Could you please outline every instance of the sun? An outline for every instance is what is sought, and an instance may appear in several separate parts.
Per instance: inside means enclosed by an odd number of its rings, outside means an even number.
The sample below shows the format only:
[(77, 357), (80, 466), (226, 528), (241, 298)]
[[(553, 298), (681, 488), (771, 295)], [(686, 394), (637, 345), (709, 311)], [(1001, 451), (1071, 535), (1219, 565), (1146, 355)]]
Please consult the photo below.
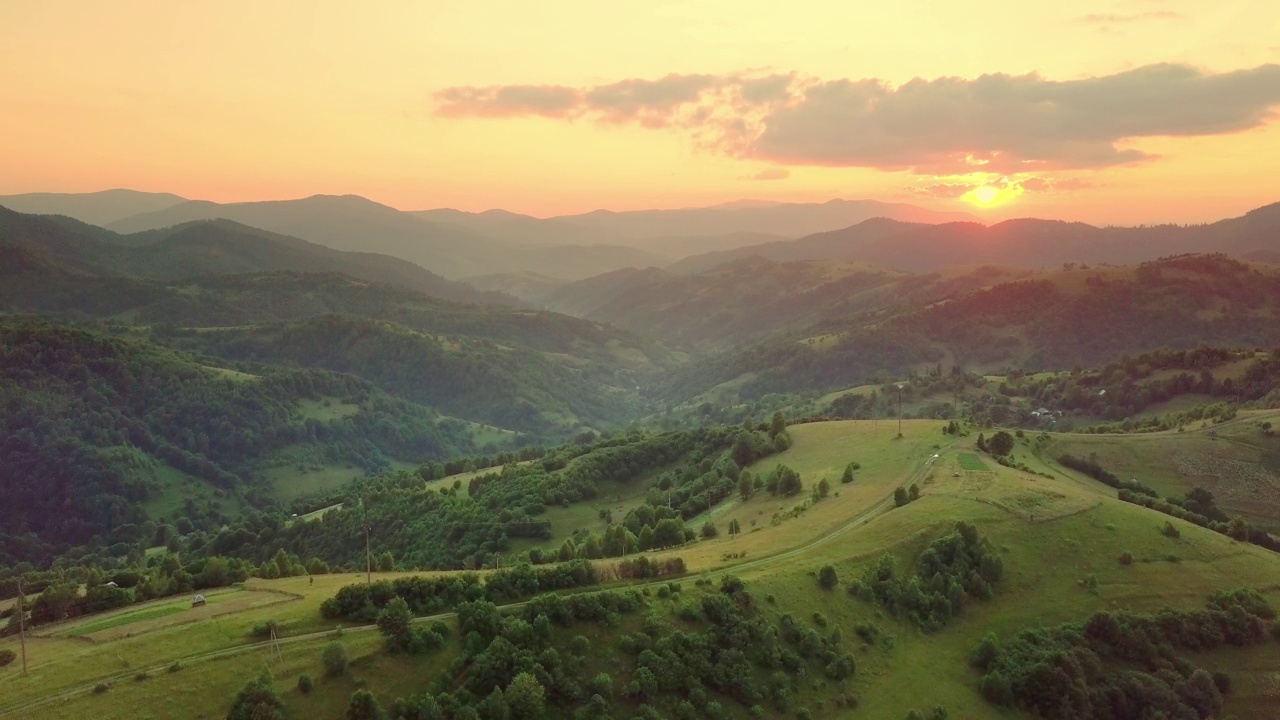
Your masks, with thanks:
[(972, 190), (973, 200), (977, 205), (991, 205), (999, 198), (1000, 194), (998, 189), (989, 185), (985, 185)]
[(1023, 191), (1022, 187), (1017, 183), (1002, 183), (998, 184), (982, 184), (971, 188), (960, 197), (961, 200), (979, 208), (992, 208), (1003, 205), (1019, 197)]

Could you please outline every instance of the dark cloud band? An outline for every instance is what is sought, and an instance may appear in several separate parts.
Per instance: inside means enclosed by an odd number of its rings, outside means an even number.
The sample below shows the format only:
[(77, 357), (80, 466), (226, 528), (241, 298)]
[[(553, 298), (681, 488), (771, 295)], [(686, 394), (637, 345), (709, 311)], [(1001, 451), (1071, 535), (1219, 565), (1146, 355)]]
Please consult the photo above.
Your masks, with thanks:
[(671, 75), (655, 80), (634, 79), (588, 88), (549, 86), (456, 87), (437, 93), (437, 113), (443, 116), (593, 118), (603, 121), (688, 131), (698, 144), (731, 155), (786, 165), (865, 167), (942, 174), (978, 171), (1002, 173), (1105, 167), (1148, 159), (1142, 151), (1121, 146), (1125, 141), (1144, 137), (1215, 135), (1250, 129), (1269, 121), (1280, 102), (1280, 64), (1211, 75), (1185, 65), (1159, 64), (1102, 77), (1057, 82), (1037, 75), (988, 74), (977, 78), (916, 79), (896, 87), (876, 79), (819, 81), (788, 75)]

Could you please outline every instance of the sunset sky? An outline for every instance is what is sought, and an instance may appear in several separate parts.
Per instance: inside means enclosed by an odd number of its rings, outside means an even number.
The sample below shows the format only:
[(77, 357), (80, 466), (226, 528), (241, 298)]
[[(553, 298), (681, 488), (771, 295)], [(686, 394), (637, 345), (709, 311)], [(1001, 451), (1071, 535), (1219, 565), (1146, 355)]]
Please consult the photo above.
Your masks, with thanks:
[(402, 209), (499, 207), (540, 216), (592, 210), (696, 206), (749, 198), (791, 201), (868, 198), (970, 212), (994, 220), (1017, 216), (1059, 217), (1099, 223), (1196, 222), (1234, 215), (1280, 199), (1280, 8), (1275, 0), (1059, 2), (902, 0), (891, 2), (650, 2), (263, 1), (176, 2), (5, 0), (0, 15), (0, 194), (41, 191), (78, 192), (124, 187), (226, 202), (352, 192)]

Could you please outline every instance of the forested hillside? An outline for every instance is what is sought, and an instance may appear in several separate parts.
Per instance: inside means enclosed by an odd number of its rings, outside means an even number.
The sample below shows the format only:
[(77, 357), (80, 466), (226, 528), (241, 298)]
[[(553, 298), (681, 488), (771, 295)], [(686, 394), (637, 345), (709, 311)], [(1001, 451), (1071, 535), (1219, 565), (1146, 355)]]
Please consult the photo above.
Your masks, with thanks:
[(347, 315), (323, 314), (297, 321), (251, 327), (188, 331), (174, 330), (159, 334), (163, 342), (233, 360), (327, 369), (366, 378), (389, 393), (452, 415), (546, 438), (569, 434), (582, 424), (605, 427), (624, 423), (640, 413), (636, 397), (611, 384), (618, 381), (614, 371), (595, 363), (578, 369), (549, 359), (542, 353), (522, 347), (503, 347), (493, 340), (440, 336), (393, 324)]
[(1280, 340), (1280, 273), (1267, 266), (1252, 266), (1221, 256), (1178, 256), (1132, 267), (1074, 268), (988, 288), (869, 322), (862, 316), (820, 324), (799, 335), (770, 340), (744, 350), (702, 361), (671, 377), (662, 390), (670, 398), (686, 398), (737, 378), (745, 378), (739, 391), (743, 397), (757, 397), (765, 393), (845, 387), (861, 384), (875, 375), (890, 377), (944, 363), (974, 369), (1014, 367), (1033, 371), (1095, 366), (1158, 348), (1190, 348), (1202, 343), (1231, 347), (1274, 347)]
[(255, 376), (207, 365), (192, 356), (64, 324), (9, 318), (0, 323), (0, 433), (4, 438), (0, 461), (0, 546), (8, 558), (45, 559), (72, 546), (116, 544), (119, 527), (148, 520), (148, 504), (165, 496), (181, 505), (182, 498), (225, 498), (206, 509), (222, 512), (240, 504), (265, 505), (268, 488), (259, 472), (264, 463), (287, 449), (292, 456), (347, 464), (356, 471), (387, 469), (392, 458), (418, 462), (457, 455), (472, 448), (466, 425), (448, 420), (425, 408), (390, 397), (358, 378), (321, 371), (265, 368)]
[(674, 274), (655, 269), (618, 272), (557, 288), (535, 299), (550, 309), (617, 325), (633, 332), (650, 334), (668, 344), (702, 354), (726, 350), (763, 337), (793, 333), (821, 323), (874, 318), (868, 313), (898, 312), (955, 295), (1025, 277), (1029, 271), (997, 267), (963, 267), (913, 276), (872, 266), (821, 261), (775, 262), (752, 256), (694, 274)]
[(513, 297), (495, 292), (483, 292), (449, 280), (405, 260), (366, 252), (342, 252), (313, 243), (224, 220), (198, 221), (151, 231), (122, 235), (64, 217), (27, 215), (0, 208), (0, 245), (15, 246), (46, 257), (51, 264), (94, 276), (169, 281), (209, 275), (227, 275), (273, 271), (320, 272), (339, 272), (370, 282), (391, 284), (420, 292), (426, 295), (457, 302), (515, 305)]

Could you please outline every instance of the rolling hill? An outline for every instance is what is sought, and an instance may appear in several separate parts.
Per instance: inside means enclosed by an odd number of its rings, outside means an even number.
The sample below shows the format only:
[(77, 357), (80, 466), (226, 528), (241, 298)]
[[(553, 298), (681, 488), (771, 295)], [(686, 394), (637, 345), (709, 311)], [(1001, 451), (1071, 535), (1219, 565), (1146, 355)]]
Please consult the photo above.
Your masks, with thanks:
[(371, 282), (396, 285), (455, 302), (517, 304), (513, 297), (494, 292), (479, 292), (467, 285), (449, 281), (414, 264), (390, 256), (359, 252), (342, 252), (292, 237), (276, 234), (224, 220), (198, 221), (159, 230), (123, 235), (65, 218), (22, 214), (0, 209), (0, 242), (46, 256), (49, 261), (65, 269), (101, 277), (113, 276), (166, 281), (210, 275), (223, 275), (290, 270), (300, 272), (340, 272)]
[(0, 206), (20, 213), (67, 216), (85, 223), (102, 226), (139, 214), (159, 211), (188, 201), (180, 196), (167, 193), (150, 193), (121, 189), (89, 193), (34, 193), (0, 196)]
[(1001, 283), (922, 306), (893, 309), (879, 315), (839, 316), (801, 332), (763, 340), (754, 346), (706, 359), (668, 376), (661, 392), (668, 398), (686, 398), (737, 379), (742, 398), (758, 397), (764, 393), (832, 389), (859, 385), (876, 376), (894, 376), (940, 364), (976, 370), (1014, 367), (1026, 370), (1057, 369), (1105, 364), (1123, 356), (1164, 348), (1190, 348), (1202, 343), (1233, 347), (1274, 347), (1279, 343), (1280, 273), (1270, 266), (1251, 266), (1223, 256), (1177, 256), (1132, 267), (1079, 268), (1035, 275), (1022, 281)]
[(659, 269), (623, 270), (552, 289), (528, 301), (562, 312), (616, 325), (621, 328), (650, 335), (670, 345), (705, 355), (773, 335), (794, 333), (817, 324), (860, 317), (868, 313), (906, 309), (954, 295), (1025, 277), (1028, 271), (995, 267), (961, 267), (915, 276), (863, 264), (826, 261), (775, 262), (752, 256), (694, 274), (678, 274)]
[(1128, 265), (1182, 253), (1226, 253), (1239, 256), (1252, 252), (1275, 252), (1280, 241), (1280, 203), (1253, 210), (1240, 217), (1197, 226), (1095, 227), (1084, 223), (1029, 219), (1011, 220), (989, 226), (971, 222), (953, 222), (931, 225), (900, 223), (877, 219), (832, 232), (821, 233), (790, 241), (743, 247), (730, 252), (688, 257), (670, 268), (676, 271), (694, 271), (753, 254), (776, 260), (821, 259), (868, 263), (912, 273), (927, 272), (958, 265), (1000, 264), (1031, 268), (1053, 268), (1068, 263)]
[(158, 518), (159, 509), (174, 510), (190, 499), (189, 518), (214, 523), (245, 508), (267, 506), (273, 489), (265, 471), (279, 462), (346, 465), (345, 479), (369, 470), (390, 469), (394, 460), (418, 462), (433, 458), (441, 460), (473, 448), (467, 424), (447, 419), (430, 409), (390, 397), (363, 380), (325, 371), (260, 367), (253, 375), (152, 344), (66, 324), (18, 318), (0, 318), (0, 401), (6, 409), (0, 421), (5, 439), (0, 458), (0, 490), (7, 499), (0, 507), (0, 545), (9, 558), (46, 559), (81, 545), (110, 546), (121, 526)]
[(424, 219), (357, 196), (330, 196), (319, 195), (297, 200), (223, 204), (202, 201), (192, 201), (109, 223), (109, 228), (123, 234), (161, 229), (198, 220), (224, 219), (260, 229), (304, 239), (336, 250), (379, 253), (406, 260), (449, 278), (519, 270), (539, 272), (567, 279), (578, 279), (628, 265), (664, 262), (662, 257), (632, 248), (608, 245), (577, 246), (570, 243), (542, 246), (496, 239), (455, 224)]

